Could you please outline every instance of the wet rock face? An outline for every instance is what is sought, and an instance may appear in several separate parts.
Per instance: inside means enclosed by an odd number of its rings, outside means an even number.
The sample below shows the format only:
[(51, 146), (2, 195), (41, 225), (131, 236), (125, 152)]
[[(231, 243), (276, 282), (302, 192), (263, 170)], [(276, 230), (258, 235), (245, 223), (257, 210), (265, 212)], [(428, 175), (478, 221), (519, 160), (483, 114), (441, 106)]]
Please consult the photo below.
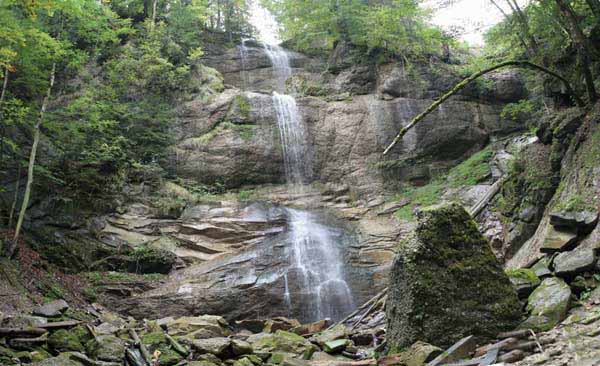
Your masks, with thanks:
[(493, 338), (498, 332), (514, 328), (521, 319), (520, 305), (515, 291), (492, 252), (489, 245), (465, 210), (455, 203), (422, 210), (418, 215), (418, 224), (414, 235), (400, 243), (390, 279), (390, 291), (387, 306), (387, 337), (389, 347), (406, 348), (419, 339), (440, 346), (449, 346), (464, 336), (472, 334), (480, 338)]
[[(504, 133), (520, 128), (514, 121), (501, 121), (500, 114), (503, 106), (492, 102), (496, 97), (512, 101), (516, 96), (509, 93), (512, 83), (519, 84), (518, 77), (511, 74), (495, 76), (486, 98), (476, 87), (466, 89), (461, 96), (446, 102), (406, 136), (402, 144), (391, 152), (389, 159), (399, 162), (392, 171), (383, 171), (376, 166), (381, 160), (381, 153), (400, 128), (460, 79), (444, 64), (436, 65), (435, 69), (444, 70), (441, 77), (428, 66), (419, 71), (421, 83), (394, 64), (377, 66), (339, 64), (331, 74), (322, 74), (326, 67), (323, 62), (289, 51), (294, 77), (288, 81), (288, 87), (296, 89), (298, 106), (308, 128), (307, 145), (314, 148), (314, 179), (325, 182), (348, 182), (359, 194), (383, 190), (394, 181), (429, 181), (436, 170), (460, 161), (486, 144), (491, 135)], [(208, 63), (221, 72), (230, 88), (208, 104), (200, 98), (184, 106), (177, 128), (181, 140), (174, 146), (168, 167), (174, 170), (179, 176), (210, 184), (220, 182), (231, 188), (246, 184), (276, 183), (283, 181), (283, 162), (276, 120), (270, 93), (276, 83), (269, 60), (261, 45), (247, 41), (244, 60), (239, 48), (209, 52)], [(411, 161), (420, 161), (419, 168), (416, 172)], [(240, 99), (245, 101), (239, 109)], [(297, 78), (303, 80), (299, 87)]]

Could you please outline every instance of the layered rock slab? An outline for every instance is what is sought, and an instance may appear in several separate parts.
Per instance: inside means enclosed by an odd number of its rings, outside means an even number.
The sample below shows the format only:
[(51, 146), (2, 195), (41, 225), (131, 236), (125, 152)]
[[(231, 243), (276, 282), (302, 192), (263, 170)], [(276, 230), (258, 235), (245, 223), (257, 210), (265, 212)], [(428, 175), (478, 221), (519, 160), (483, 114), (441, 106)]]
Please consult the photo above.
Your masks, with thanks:
[(491, 250), (487, 241), (478, 230), (475, 223), (463, 207), (457, 204), (446, 204), (421, 210), (417, 215), (418, 223), (415, 232), (400, 243), (391, 274), (387, 311), (387, 339), (389, 347), (407, 347), (419, 340), (442, 346), (449, 346), (465, 336), (472, 335), (482, 339), (492, 338), (500, 332), (516, 327), (521, 319), (520, 304), (514, 289)]

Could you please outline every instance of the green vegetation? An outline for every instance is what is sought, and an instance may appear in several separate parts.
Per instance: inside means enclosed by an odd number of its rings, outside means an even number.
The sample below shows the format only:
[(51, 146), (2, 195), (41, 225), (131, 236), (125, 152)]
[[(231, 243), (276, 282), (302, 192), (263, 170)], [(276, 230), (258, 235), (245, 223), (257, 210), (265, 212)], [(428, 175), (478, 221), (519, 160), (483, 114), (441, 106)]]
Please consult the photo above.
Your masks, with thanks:
[[(173, 138), (171, 124), (175, 116), (175, 106), (197, 94), (206, 99), (223, 89), (222, 79), (216, 71), (200, 64), (204, 46), (220, 37), (222, 43), (234, 44), (250, 33), (246, 1), (240, 0), (223, 2), (156, 0), (156, 8), (141, 0), (119, 0), (100, 2), (87, 0), (43, 1), (36, 2), (9, 0), (0, 4), (0, 23), (4, 25), (0, 37), (0, 75), (3, 80), (0, 101), (0, 174), (20, 177), (22, 184), (27, 180), (35, 197), (52, 194), (84, 203), (96, 209), (104, 209), (120, 195), (125, 184), (140, 179), (145, 181), (150, 171), (155, 178), (167, 175), (161, 167)], [(253, 136), (253, 129), (244, 127), (240, 131), (241, 138), (248, 139)], [(13, 217), (16, 209), (1, 207), (1, 217)], [(239, 103), (243, 113), (248, 113), (248, 105)], [(29, 177), (25, 177), (28, 165), (32, 169)]]
[(425, 185), (420, 187), (407, 187), (400, 191), (397, 196), (397, 200), (405, 199), (410, 200), (408, 204), (396, 211), (396, 215), (399, 219), (411, 221), (414, 217), (413, 212), (416, 207), (423, 207), (432, 205), (440, 202), (445, 189), (448, 187), (453, 188), (457, 188), (479, 184), (489, 178), (491, 174), (489, 163), (493, 155), (493, 151), (489, 147), (473, 155), (468, 159), (450, 170), (447, 175), (439, 177)]
[(483, 150), (471, 156), (471, 157), (454, 168), (449, 173), (447, 179), (449, 186), (455, 188), (465, 186), (470, 186), (478, 184), (491, 177), (491, 172), (489, 163), (494, 154), (490, 147)]
[(373, 54), (381, 52), (406, 58), (424, 57), (441, 53), (443, 43), (451, 41), (449, 37), (445, 37), (439, 29), (431, 26), (427, 23), (428, 13), (415, 0), (396, 0), (374, 3), (357, 0), (326, 1), (318, 0), (262, 0), (272, 10), (284, 28), (284, 34), (296, 48), (305, 51), (317, 49), (330, 50), (338, 41), (345, 41), (362, 48)]
[(406, 199), (410, 200), (410, 203), (396, 211), (396, 215), (399, 219), (408, 220), (412, 220), (414, 216), (413, 212), (416, 207), (428, 206), (439, 203), (444, 189), (444, 180), (438, 180), (421, 187), (413, 187), (407, 188), (398, 194), (398, 199)]

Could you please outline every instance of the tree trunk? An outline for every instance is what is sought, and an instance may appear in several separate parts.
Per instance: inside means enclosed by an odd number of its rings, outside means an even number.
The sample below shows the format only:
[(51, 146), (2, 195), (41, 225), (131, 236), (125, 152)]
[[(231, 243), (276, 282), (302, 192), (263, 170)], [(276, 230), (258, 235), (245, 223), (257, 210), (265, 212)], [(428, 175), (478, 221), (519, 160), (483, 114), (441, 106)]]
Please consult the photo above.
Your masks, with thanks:
[(3, 84), (2, 90), (0, 94), (0, 109), (3, 109), (2, 104), (4, 101), (6, 93), (8, 83), (9, 75), (9, 71), (7, 66), (5, 69)]
[(153, 28), (156, 22), (157, 8), (157, 1), (159, 0), (153, 0), (152, 7), (152, 24)]
[(564, 85), (568, 92), (574, 99), (577, 105), (581, 107), (585, 107), (585, 103), (577, 95), (567, 80), (558, 74), (546, 68), (527, 61), (505, 61), (478, 72), (465, 79), (458, 83), (455, 87), (445, 94), (439, 99), (433, 103), (424, 111), (411, 120), (411, 122), (401, 129), (397, 135), (387, 148), (384, 150), (383, 155), (385, 155), (397, 144), (408, 131), (450, 97), (481, 76), (501, 68), (511, 66), (515, 67), (528, 68), (543, 72), (560, 80)]
[(555, 0), (563, 16), (567, 19), (571, 29), (571, 38), (575, 45), (578, 55), (578, 63), (584, 78), (590, 103), (594, 103), (598, 98), (594, 84), (594, 79), (591, 71), (590, 64), (591, 56), (590, 58), (591, 47), (587, 39), (579, 26), (577, 18), (573, 10), (568, 3), (563, 0)]
[(9, 244), (7, 248), (7, 257), (11, 258), (17, 246), (20, 232), (29, 202), (33, 180), (35, 162), (40, 136), (40, 128), (44, 118), (49, 99), (50, 99), (52, 90), (55, 80), (56, 66), (56, 62), (53, 62), (50, 77), (50, 82), (45, 96), (43, 100), (38, 119), (34, 129), (34, 138), (30, 154), (28, 166), (28, 175), (24, 195), (15, 230), (15, 234), (12, 243)]
[(15, 184), (15, 191), (14, 196), (9, 215), (8, 225), (8, 229), (12, 228), (13, 217), (14, 219), (14, 214), (18, 199), (18, 194), (20, 186), (21, 178), (21, 166), (19, 163), (18, 167), (17, 180)]

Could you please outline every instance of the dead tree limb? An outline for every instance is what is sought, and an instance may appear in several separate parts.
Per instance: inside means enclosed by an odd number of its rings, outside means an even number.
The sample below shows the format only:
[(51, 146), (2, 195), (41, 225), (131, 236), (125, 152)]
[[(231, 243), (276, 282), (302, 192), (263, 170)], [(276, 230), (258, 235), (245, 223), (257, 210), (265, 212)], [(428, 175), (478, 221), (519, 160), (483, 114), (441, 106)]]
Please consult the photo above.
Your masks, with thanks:
[(576, 104), (580, 107), (584, 107), (586, 105), (583, 101), (575, 92), (568, 81), (563, 77), (556, 73), (546, 68), (528, 61), (505, 61), (478, 72), (461, 81), (453, 88), (433, 103), (424, 111), (411, 120), (412, 121), (402, 128), (394, 139), (384, 151), (382, 155), (385, 155), (399, 142), (406, 133), (425, 117), (433, 111), (446, 100), (459, 91), (478, 78), (486, 74), (501, 68), (508, 67), (510, 66), (531, 69), (545, 73), (561, 81), (567, 91), (574, 99)]

